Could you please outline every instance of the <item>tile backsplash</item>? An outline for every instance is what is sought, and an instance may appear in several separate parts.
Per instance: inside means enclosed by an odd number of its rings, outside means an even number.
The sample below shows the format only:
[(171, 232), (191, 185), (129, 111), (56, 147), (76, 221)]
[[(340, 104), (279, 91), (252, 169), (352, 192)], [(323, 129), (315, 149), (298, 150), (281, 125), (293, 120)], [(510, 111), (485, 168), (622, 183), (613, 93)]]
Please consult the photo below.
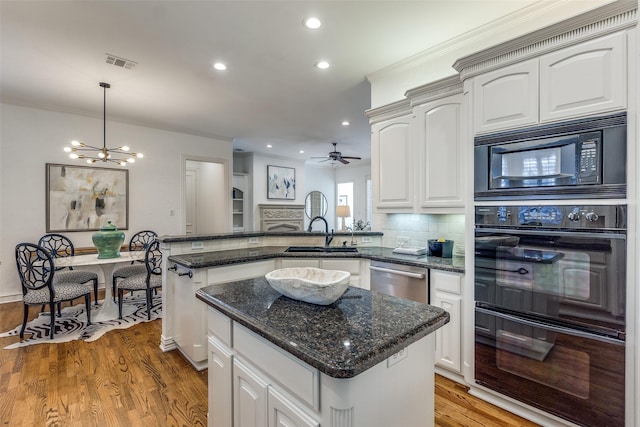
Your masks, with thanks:
[(455, 244), (463, 245), (465, 233), (465, 216), (461, 214), (374, 214), (372, 230), (383, 232), (382, 241), (382, 246), (389, 247), (407, 246), (412, 247), (425, 247), (429, 239), (444, 238), (448, 240), (453, 240)]

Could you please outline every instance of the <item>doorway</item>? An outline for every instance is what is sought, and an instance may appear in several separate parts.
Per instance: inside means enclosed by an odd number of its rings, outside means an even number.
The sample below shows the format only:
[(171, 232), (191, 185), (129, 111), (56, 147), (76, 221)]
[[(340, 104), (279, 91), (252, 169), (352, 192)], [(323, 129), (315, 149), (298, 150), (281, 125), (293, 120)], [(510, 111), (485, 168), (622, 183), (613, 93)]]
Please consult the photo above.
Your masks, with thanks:
[(183, 225), (184, 233), (188, 235), (220, 233), (229, 232), (229, 182), (227, 161), (220, 159), (212, 159), (193, 157), (185, 157), (184, 162), (184, 218)]

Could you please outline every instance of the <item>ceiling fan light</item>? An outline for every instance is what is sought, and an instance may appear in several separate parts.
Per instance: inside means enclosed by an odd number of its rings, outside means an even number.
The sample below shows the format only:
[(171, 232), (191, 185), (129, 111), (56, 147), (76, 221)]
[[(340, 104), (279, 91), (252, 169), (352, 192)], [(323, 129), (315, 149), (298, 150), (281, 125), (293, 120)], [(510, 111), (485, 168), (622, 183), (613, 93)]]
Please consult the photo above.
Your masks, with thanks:
[(73, 159), (77, 159), (79, 158), (78, 154), (77, 154), (73, 152), (69, 154), (69, 158)]
[(72, 146), (80, 146), (82, 145), (79, 141), (75, 140), (72, 140), (71, 143)]
[(127, 161), (129, 163), (133, 163), (135, 162), (135, 158), (128, 158)]
[(130, 148), (128, 146), (124, 145), (125, 146), (120, 147), (121, 150), (126, 152), (129, 151)]
[(103, 152), (99, 152), (98, 155), (98, 157), (102, 159), (105, 158), (105, 154)]
[(65, 152), (69, 152), (68, 153), (73, 151), (73, 149), (71, 147), (65, 146), (64, 149)]
[(139, 158), (143, 158), (143, 156), (144, 158), (143, 153), (133, 153), (131, 154), (136, 156), (135, 157)]

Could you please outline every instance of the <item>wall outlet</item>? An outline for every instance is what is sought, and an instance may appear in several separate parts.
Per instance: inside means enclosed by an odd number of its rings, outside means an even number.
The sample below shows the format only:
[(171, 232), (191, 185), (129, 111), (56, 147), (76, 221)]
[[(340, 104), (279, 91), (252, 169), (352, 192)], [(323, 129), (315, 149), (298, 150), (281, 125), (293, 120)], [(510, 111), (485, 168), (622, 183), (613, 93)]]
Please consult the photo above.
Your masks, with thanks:
[(387, 358), (387, 366), (388, 368), (398, 363), (406, 358), (408, 354), (408, 348), (405, 348)]
[(404, 247), (408, 246), (409, 242), (410, 239), (407, 237), (397, 237), (396, 240), (396, 247)]
[(195, 241), (191, 243), (192, 250), (200, 249), (204, 249), (204, 242), (200, 241)]
[(259, 242), (259, 238), (257, 237), (249, 237), (248, 242), (250, 244), (258, 244)]
[(362, 243), (372, 243), (372, 237), (370, 236), (362, 236), (361, 239)]

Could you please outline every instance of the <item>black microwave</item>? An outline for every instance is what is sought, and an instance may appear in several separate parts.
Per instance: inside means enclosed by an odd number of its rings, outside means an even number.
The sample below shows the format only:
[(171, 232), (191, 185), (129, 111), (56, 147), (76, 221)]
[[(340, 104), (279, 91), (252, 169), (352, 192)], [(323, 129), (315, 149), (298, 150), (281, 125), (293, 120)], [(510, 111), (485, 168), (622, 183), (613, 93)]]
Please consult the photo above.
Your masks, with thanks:
[(474, 137), (474, 176), (475, 200), (499, 200), (576, 198), (626, 198), (626, 132), (626, 113), (618, 113), (613, 115), (594, 117)]

